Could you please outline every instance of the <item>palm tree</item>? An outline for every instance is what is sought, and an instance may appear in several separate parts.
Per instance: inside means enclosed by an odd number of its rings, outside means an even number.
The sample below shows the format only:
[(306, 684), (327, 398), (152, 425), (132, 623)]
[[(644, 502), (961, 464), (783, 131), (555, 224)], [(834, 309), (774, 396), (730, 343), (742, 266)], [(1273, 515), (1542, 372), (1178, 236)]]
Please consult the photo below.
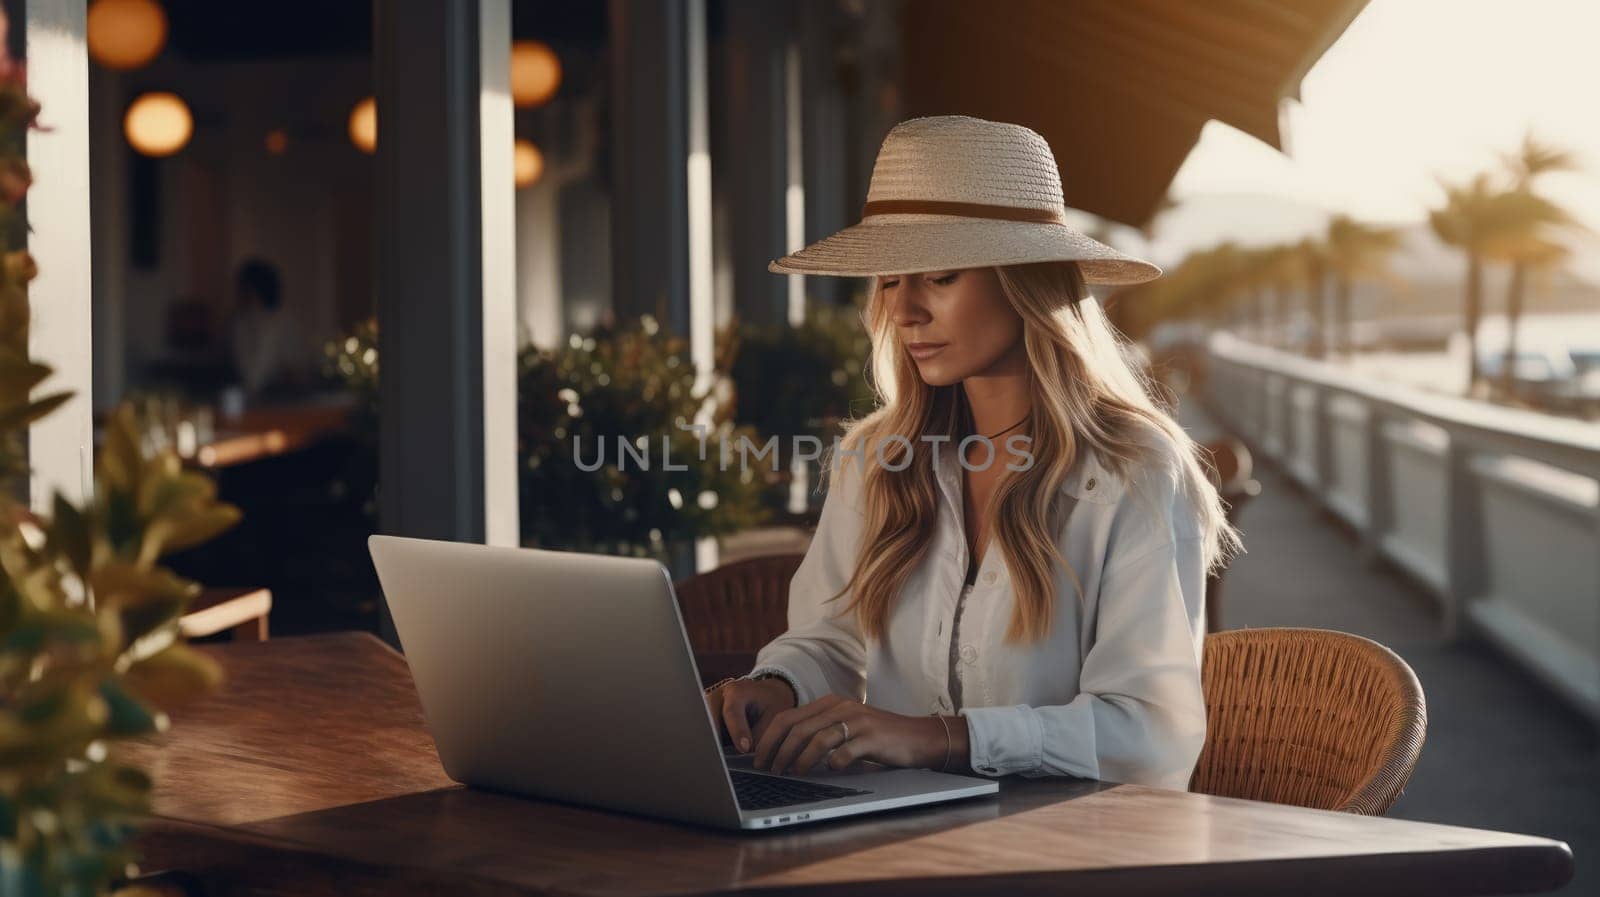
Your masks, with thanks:
[(1241, 292), (1240, 311), (1252, 321), (1257, 339), (1264, 344), (1282, 342), (1282, 334), (1287, 330), (1288, 296), (1299, 274), (1288, 262), (1290, 250), (1280, 244), (1239, 249), (1234, 277), (1236, 291)]
[(1574, 171), (1580, 167), (1574, 154), (1556, 147), (1539, 143), (1530, 132), (1517, 153), (1503, 155), (1503, 160), (1512, 177), (1512, 190), (1518, 197), (1506, 201), (1523, 205), (1521, 217), (1527, 226), (1527, 233), (1507, 237), (1497, 253), (1512, 266), (1506, 299), (1507, 335), (1501, 372), (1502, 390), (1510, 396), (1514, 388), (1514, 361), (1517, 349), (1519, 323), (1523, 308), (1526, 279), (1530, 269), (1549, 271), (1562, 264), (1570, 253), (1565, 247), (1548, 239), (1543, 233), (1554, 227), (1576, 227), (1573, 217), (1564, 208), (1533, 194), (1534, 183), (1541, 175), (1557, 171)]
[(1515, 388), (1514, 365), (1518, 347), (1518, 322), (1523, 310), (1525, 284), (1528, 274), (1534, 272), (1547, 274), (1559, 267), (1569, 258), (1570, 252), (1565, 245), (1531, 236), (1526, 242), (1504, 250), (1503, 258), (1511, 263), (1512, 268), (1507, 295), (1507, 334), (1502, 363), (1500, 387), (1506, 396), (1513, 396)]
[(1400, 246), (1401, 236), (1397, 229), (1363, 224), (1346, 215), (1336, 214), (1329, 221), (1326, 239), (1327, 257), (1333, 280), (1335, 313), (1339, 332), (1340, 351), (1348, 357), (1354, 354), (1351, 314), (1351, 294), (1354, 281), (1360, 278), (1387, 274), (1387, 257)]
[(1123, 318), (1129, 333), (1145, 333), (1158, 321), (1182, 318), (1210, 318), (1214, 324), (1225, 319), (1238, 288), (1237, 273), (1240, 266), (1240, 251), (1233, 243), (1224, 243), (1215, 247), (1191, 251), (1185, 258), (1159, 279), (1132, 287), (1118, 293), (1119, 304), (1127, 308)]
[(1241, 332), (1251, 329), (1258, 333), (1264, 332), (1267, 320), (1266, 293), (1266, 273), (1263, 267), (1263, 250), (1256, 247), (1238, 247), (1233, 255), (1231, 277), (1233, 298), (1232, 319)]
[(1192, 255), (1196, 274), (1193, 299), (1200, 310), (1208, 312), (1217, 320), (1238, 320), (1240, 297), (1248, 289), (1249, 251), (1230, 240)]
[(1304, 271), (1299, 259), (1299, 247), (1294, 244), (1279, 244), (1264, 248), (1261, 252), (1259, 262), (1263, 278), (1273, 292), (1273, 315), (1276, 344), (1281, 348), (1287, 347), (1289, 340), (1290, 299), (1294, 289), (1304, 279)]
[(1323, 242), (1311, 237), (1305, 237), (1295, 246), (1296, 258), (1304, 273), (1304, 282), (1307, 292), (1307, 302), (1311, 323), (1307, 353), (1312, 358), (1321, 358), (1325, 355), (1327, 342), (1325, 289), (1330, 265), (1329, 249)]
[(1466, 185), (1441, 184), (1447, 194), (1444, 207), (1429, 211), (1430, 228), (1443, 243), (1460, 248), (1465, 253), (1467, 262), (1464, 322), (1468, 345), (1468, 392), (1474, 391), (1481, 378), (1477, 348), (1477, 331), (1482, 309), (1482, 274), (1485, 258), (1496, 241), (1507, 229), (1502, 219), (1501, 193), (1494, 188), (1487, 173), (1481, 173)]
[(1272, 320), (1272, 306), (1271, 289), (1275, 277), (1273, 253), (1273, 246), (1250, 248), (1246, 264), (1246, 280), (1252, 294), (1251, 309), (1254, 320), (1255, 338), (1262, 343), (1266, 343)]
[(1512, 190), (1531, 190), (1536, 179), (1545, 174), (1560, 171), (1577, 171), (1581, 167), (1575, 154), (1552, 145), (1540, 143), (1530, 132), (1516, 153), (1502, 154), (1502, 160), (1512, 177)]

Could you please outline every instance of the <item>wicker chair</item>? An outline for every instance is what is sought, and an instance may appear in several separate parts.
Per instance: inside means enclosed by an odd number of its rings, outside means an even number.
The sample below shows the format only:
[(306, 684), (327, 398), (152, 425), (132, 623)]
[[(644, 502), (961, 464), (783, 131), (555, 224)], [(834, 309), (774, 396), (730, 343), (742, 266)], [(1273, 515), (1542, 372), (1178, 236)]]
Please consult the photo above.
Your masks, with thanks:
[(751, 558), (687, 578), (676, 585), (681, 612), (703, 681), (708, 685), (727, 676), (742, 675), (750, 670), (760, 648), (787, 629), (787, 604), (790, 584), (804, 554), (785, 554)]
[(1265, 628), (1235, 630), (1206, 636), (1202, 676), (1208, 712), (1208, 736), (1190, 785), (1190, 791), (1371, 815), (1383, 815), (1399, 796), (1417, 762), (1426, 732), (1426, 706), (1420, 684), (1409, 666), (1388, 648), (1356, 635), (1320, 629)]

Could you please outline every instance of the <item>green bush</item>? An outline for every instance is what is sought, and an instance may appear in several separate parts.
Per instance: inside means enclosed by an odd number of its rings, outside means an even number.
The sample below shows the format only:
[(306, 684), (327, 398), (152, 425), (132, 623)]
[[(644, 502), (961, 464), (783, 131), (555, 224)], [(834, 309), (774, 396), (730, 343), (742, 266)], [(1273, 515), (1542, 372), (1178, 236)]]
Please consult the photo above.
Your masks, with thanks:
[(765, 494), (766, 505), (775, 508), (786, 508), (788, 475), (796, 436), (815, 436), (824, 451), (830, 448), (843, 419), (862, 416), (871, 411), (875, 401), (866, 376), (871, 344), (857, 306), (835, 306), (811, 302), (804, 322), (798, 327), (785, 323), (761, 326), (734, 324), (719, 333), (719, 353), (735, 388), (734, 419), (739, 425), (750, 427), (765, 437), (778, 436), (782, 476), (775, 479)]
[[(522, 534), (529, 545), (664, 557), (670, 545), (750, 527), (766, 519), (758, 498), (764, 482), (754, 464), (741, 469), (735, 450), (740, 436), (756, 442), (755, 430), (735, 427), (724, 412), (712, 412), (704, 435), (705, 459), (701, 461), (701, 436), (689, 428), (707, 399), (708, 389), (696, 390), (696, 376), (684, 339), (664, 334), (648, 315), (637, 328), (572, 337), (566, 345), (551, 352), (525, 348), (519, 359), (519, 425)], [(647, 440), (648, 471), (617, 450), (616, 437)], [(732, 462), (723, 470), (719, 440), (727, 441)], [(603, 457), (605, 463), (593, 471), (582, 469)], [(665, 470), (664, 457), (685, 470)]]
[[(736, 427), (697, 384), (686, 341), (663, 333), (648, 315), (634, 328), (577, 335), (553, 351), (524, 346), (518, 357), (518, 446), (521, 537), (523, 544), (536, 547), (656, 557), (667, 563), (675, 546), (757, 525), (767, 517), (760, 501), (761, 470), (720, 465), (719, 438), (733, 447), (740, 436), (755, 441), (754, 429)], [(359, 425), (375, 434), (379, 356), (375, 324), (369, 323), (327, 347), (328, 372), (358, 396)], [(617, 437), (648, 440), (648, 471), (629, 458), (620, 464)], [(702, 436), (689, 428), (702, 406), (713, 409), (704, 436), (706, 459), (700, 458)], [(591, 471), (579, 466), (598, 459), (603, 437), (606, 463)], [(669, 443), (665, 456), (677, 470), (663, 466), (662, 437)]]

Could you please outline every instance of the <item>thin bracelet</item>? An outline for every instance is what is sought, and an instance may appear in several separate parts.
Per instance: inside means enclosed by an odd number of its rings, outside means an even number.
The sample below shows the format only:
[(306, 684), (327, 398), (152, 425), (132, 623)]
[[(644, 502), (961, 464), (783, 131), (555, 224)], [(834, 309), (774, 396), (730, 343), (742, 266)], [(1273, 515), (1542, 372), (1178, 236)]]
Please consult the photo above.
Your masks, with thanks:
[(761, 681), (767, 679), (775, 679), (784, 683), (791, 692), (795, 707), (800, 705), (798, 685), (787, 675), (771, 670), (767, 670), (758, 674), (745, 677), (751, 681)]
[(943, 762), (939, 768), (939, 771), (943, 772), (947, 771), (948, 764), (950, 759), (952, 747), (952, 739), (948, 723), (941, 714), (936, 713), (930, 714), (936, 717), (941, 723), (946, 735), (946, 754)]
[(741, 677), (726, 677), (720, 681), (704, 689), (703, 693), (707, 695), (720, 689), (729, 683), (737, 680)]
[(739, 681), (759, 681), (770, 678), (777, 679), (789, 687), (790, 691), (796, 695), (795, 701), (798, 705), (798, 694), (794, 686), (787, 678), (771, 672), (767, 672), (757, 676), (739, 676), (727, 677), (714, 684), (703, 689), (703, 693), (707, 695), (719, 690), (728, 684)]

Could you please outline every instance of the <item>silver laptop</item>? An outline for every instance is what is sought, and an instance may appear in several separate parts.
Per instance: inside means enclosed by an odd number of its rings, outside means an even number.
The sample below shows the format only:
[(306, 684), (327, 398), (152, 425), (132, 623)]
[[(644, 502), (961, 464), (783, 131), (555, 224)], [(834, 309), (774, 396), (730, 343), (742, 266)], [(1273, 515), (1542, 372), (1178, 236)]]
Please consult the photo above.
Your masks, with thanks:
[(752, 770), (751, 755), (725, 752), (706, 704), (668, 572), (654, 560), (375, 536), (368, 543), (444, 769), (451, 778), (466, 785), (726, 828), (763, 829), (995, 793), (997, 782), (981, 778), (863, 764), (861, 769), (782, 777)]

